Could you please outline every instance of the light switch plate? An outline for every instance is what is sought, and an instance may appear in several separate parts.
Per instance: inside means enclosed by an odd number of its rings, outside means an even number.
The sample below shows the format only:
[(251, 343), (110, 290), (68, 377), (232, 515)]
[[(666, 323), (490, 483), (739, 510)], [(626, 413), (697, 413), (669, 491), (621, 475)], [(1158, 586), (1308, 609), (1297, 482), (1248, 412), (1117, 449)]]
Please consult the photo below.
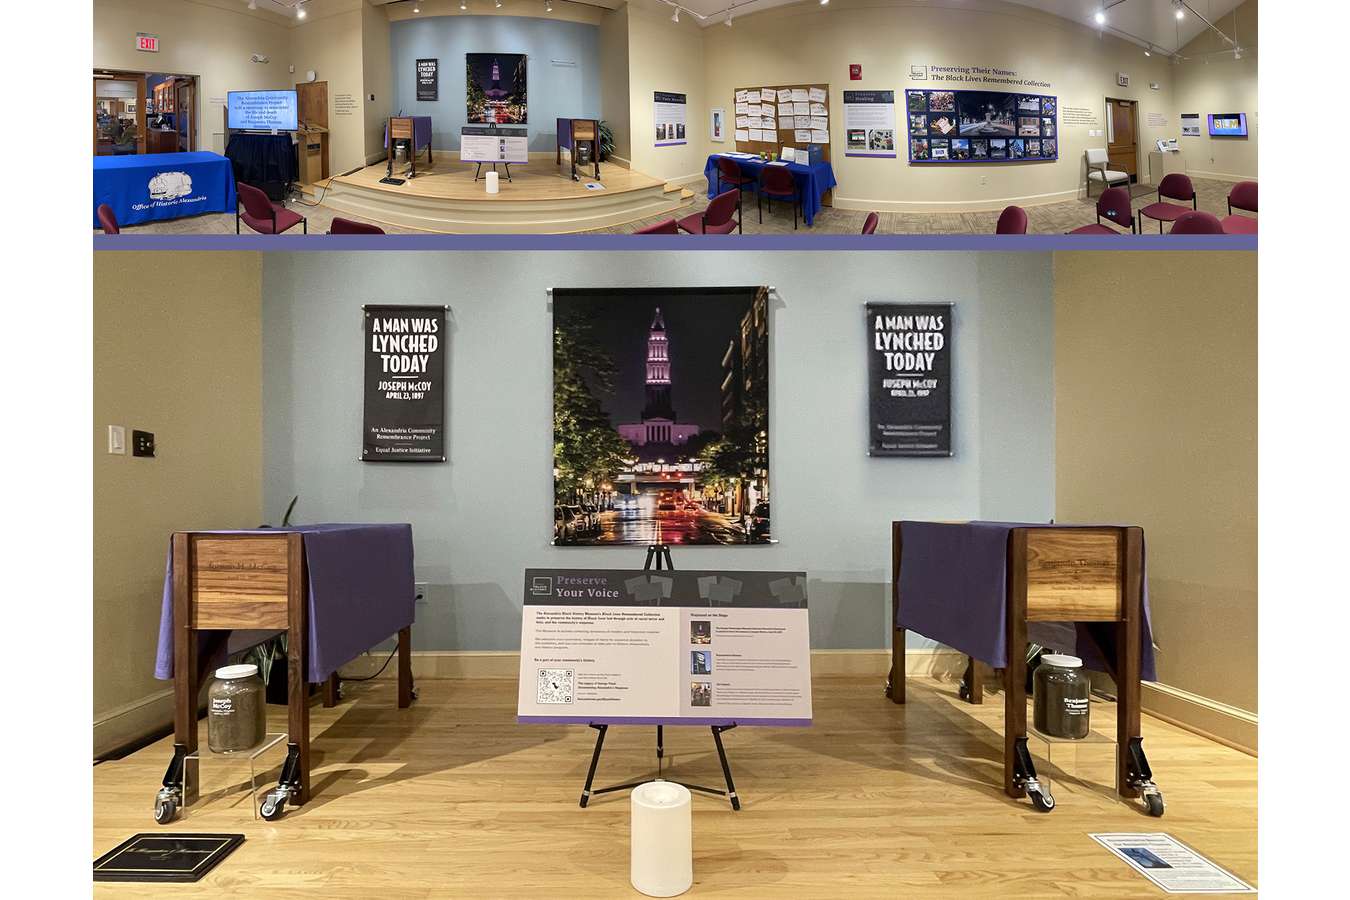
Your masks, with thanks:
[(108, 442), (108, 447), (107, 452), (110, 454), (125, 455), (126, 451), (126, 440), (125, 427), (118, 425), (109, 425), (107, 438)]

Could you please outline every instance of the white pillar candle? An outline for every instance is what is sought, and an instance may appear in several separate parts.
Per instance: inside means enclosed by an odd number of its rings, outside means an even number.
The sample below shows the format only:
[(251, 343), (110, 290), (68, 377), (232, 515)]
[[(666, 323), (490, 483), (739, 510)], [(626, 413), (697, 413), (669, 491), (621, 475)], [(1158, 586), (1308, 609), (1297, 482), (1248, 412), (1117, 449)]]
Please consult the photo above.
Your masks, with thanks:
[(630, 879), (634, 888), (645, 895), (657, 897), (670, 897), (685, 893), (692, 885), (692, 808), (690, 791), (683, 786), (668, 782), (659, 781), (642, 784), (631, 792), (631, 846)]
[(498, 173), (495, 171), (486, 172), (486, 192), (490, 194), (495, 194), (499, 192), (499, 186)]

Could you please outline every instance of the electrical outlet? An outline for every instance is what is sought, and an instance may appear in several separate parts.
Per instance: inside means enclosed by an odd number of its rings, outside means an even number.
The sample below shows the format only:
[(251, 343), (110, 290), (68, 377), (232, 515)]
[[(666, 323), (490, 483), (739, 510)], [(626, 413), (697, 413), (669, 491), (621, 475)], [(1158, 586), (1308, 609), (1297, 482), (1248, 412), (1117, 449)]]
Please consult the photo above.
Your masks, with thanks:
[(155, 453), (155, 439), (153, 433), (139, 430), (132, 430), (132, 455), (136, 457), (154, 457)]
[(415, 582), (415, 602), (421, 604), (426, 603), (428, 598), (428, 584), (424, 582)]
[(980, 178), (980, 184), (983, 185), (987, 184), (987, 176), (985, 175), (981, 175)]
[(110, 454), (125, 455), (126, 451), (126, 442), (125, 427), (118, 425), (108, 425), (108, 447), (107, 452)]

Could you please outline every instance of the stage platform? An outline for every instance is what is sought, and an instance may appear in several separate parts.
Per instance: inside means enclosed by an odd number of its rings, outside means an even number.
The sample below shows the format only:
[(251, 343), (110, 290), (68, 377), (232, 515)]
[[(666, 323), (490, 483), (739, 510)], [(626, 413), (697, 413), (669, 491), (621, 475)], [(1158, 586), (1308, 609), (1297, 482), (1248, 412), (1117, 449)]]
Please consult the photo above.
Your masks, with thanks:
[[(691, 192), (608, 162), (601, 164), (601, 189), (587, 189), (588, 178), (576, 183), (554, 163), (553, 154), (541, 154), (526, 165), (511, 165), (512, 182), (506, 181), (504, 168), (499, 166), (500, 193), (487, 194), (484, 180), (474, 181), (475, 164), (459, 162), (457, 151), (436, 151), (431, 165), (419, 159), (416, 177), (399, 186), (380, 183), (387, 173), (385, 162), (328, 180), (326, 194), (321, 185), (307, 189), (323, 196), (322, 205), (339, 214), (352, 214), (375, 222), (434, 232), (462, 234), (501, 233), (532, 234), (582, 232), (674, 212), (692, 201)], [(395, 169), (395, 177), (404, 177), (407, 165)]]

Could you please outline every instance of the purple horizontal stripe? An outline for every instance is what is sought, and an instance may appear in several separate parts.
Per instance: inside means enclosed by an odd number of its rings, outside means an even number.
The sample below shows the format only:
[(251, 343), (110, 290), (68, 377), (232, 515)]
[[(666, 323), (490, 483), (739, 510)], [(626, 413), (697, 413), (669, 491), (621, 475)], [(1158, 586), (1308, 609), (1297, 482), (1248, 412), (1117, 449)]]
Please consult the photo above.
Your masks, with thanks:
[(587, 234), (559, 235), (297, 235), (106, 235), (95, 232), (93, 239), (95, 251), (151, 251), (252, 250), (286, 252), (303, 251), (388, 251), (392, 250), (467, 251), (553, 250), (558, 251), (648, 251), (671, 250), (730, 251), (751, 250), (820, 251), (888, 250), (1045, 252), (1061, 250), (1182, 251), (1256, 251), (1257, 235), (870, 235), (813, 234), (808, 236), (780, 235), (609, 235)]
[(809, 727), (813, 722), (808, 718), (768, 718), (686, 717), (609, 717), (602, 719), (584, 716), (517, 716), (518, 724), (578, 724), (690, 726), (726, 726)]
[(847, 152), (846, 150), (845, 155), (847, 157), (874, 158), (897, 158), (897, 153), (877, 153), (855, 152)]

